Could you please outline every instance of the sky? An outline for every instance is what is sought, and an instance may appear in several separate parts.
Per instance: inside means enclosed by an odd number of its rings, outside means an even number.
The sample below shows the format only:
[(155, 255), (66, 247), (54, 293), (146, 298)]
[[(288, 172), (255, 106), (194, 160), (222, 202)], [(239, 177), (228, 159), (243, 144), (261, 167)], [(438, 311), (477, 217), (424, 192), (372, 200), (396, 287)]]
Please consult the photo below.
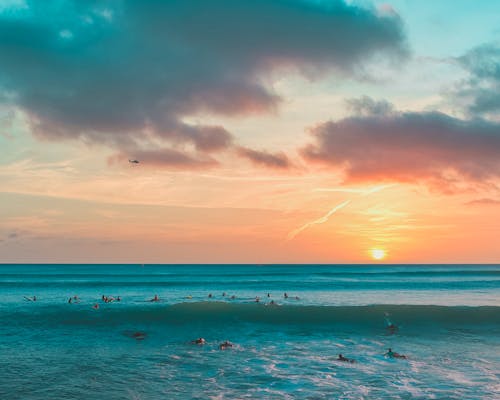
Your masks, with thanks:
[(500, 255), (500, 4), (495, 0), (384, 1), (352, 0), (184, 0), (180, 1), (134, 0), (0, 0), (0, 263), (46, 262), (71, 263), (499, 263)]

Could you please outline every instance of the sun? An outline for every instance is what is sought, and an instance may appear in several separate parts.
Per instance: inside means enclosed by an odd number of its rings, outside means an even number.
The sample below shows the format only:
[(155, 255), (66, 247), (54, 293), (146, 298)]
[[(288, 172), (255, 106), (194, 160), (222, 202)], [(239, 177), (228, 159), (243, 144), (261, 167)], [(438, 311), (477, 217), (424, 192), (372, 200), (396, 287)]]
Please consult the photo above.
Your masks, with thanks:
[(382, 249), (379, 249), (375, 248), (370, 250), (371, 256), (372, 258), (376, 260), (380, 260), (384, 259), (386, 255), (386, 251)]

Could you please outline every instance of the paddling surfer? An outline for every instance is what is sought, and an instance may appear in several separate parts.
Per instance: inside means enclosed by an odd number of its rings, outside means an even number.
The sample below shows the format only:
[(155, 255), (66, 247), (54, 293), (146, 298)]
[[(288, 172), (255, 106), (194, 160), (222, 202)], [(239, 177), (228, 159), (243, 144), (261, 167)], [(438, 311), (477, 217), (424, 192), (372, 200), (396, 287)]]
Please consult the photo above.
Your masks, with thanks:
[(400, 354), (396, 352), (393, 352), (391, 348), (390, 347), (385, 355), (386, 356), (390, 358), (394, 358), (407, 359), (407, 356), (405, 355)]

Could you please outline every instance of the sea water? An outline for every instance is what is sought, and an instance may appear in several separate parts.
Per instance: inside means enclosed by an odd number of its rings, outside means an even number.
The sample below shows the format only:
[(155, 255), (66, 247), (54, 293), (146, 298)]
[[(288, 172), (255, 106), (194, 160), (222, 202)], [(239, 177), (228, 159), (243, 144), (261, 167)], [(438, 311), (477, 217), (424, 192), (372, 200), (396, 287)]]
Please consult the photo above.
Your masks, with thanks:
[[(0, 265), (0, 399), (394, 399), (500, 399), (500, 265), (327, 266), (319, 265)], [(406, 355), (408, 359), (392, 359), (384, 356), (388, 348)], [(218, 345), (227, 339), (235, 345), (221, 351)], [(339, 353), (357, 362), (353, 363), (336, 361)], [(198, 337), (206, 338), (206, 345), (191, 344)], [(122, 300), (105, 303), (102, 295)], [(386, 328), (391, 323), (397, 326), (397, 331)], [(149, 302), (156, 294), (161, 301)]]

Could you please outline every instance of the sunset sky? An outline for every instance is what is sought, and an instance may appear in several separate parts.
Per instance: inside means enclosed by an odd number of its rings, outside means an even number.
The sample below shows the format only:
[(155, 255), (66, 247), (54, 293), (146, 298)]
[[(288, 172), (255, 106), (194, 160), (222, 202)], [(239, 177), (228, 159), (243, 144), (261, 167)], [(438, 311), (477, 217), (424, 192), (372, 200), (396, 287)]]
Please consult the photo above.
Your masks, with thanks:
[(500, 4), (497, 0), (381, 1), (299, 0), (216, 0), (142, 1), (0, 0), (0, 262), (259, 263), (467, 263), (500, 262)]

